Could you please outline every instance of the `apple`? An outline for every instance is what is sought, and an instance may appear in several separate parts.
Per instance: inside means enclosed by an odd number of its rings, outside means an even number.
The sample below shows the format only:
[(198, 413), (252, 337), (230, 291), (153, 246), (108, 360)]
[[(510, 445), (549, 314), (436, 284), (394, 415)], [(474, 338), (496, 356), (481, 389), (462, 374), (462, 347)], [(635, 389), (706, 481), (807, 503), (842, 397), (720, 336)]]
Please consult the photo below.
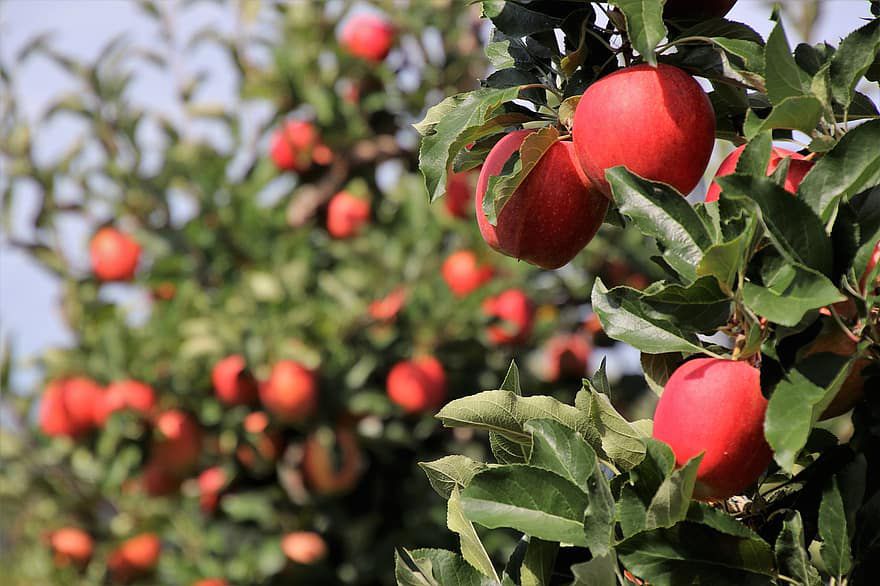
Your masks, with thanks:
[(682, 18), (697, 19), (720, 18), (727, 14), (736, 2), (738, 0), (666, 0), (664, 11), (664, 18)]
[(591, 350), (590, 344), (584, 335), (572, 334), (558, 334), (550, 339), (546, 344), (545, 349), (546, 379), (551, 382), (557, 382), (561, 377), (581, 378), (586, 375), (588, 360)]
[(445, 259), (441, 269), (442, 276), (452, 292), (459, 297), (466, 296), (491, 280), (494, 272), (491, 266), (479, 266), (476, 254), (468, 250), (461, 250), (452, 254)]
[(368, 312), (371, 317), (378, 321), (390, 321), (395, 318), (405, 303), (407, 292), (403, 287), (398, 287), (381, 299), (371, 302), (368, 308)]
[(156, 403), (155, 392), (151, 386), (135, 380), (124, 380), (111, 383), (104, 392), (102, 398), (97, 407), (95, 416), (97, 425), (103, 425), (113, 412), (129, 409), (146, 416), (150, 414), (155, 407)]
[(153, 571), (158, 561), (161, 548), (161, 544), (158, 536), (152, 533), (145, 533), (127, 540), (111, 553), (108, 563), (108, 567), (114, 582), (127, 583), (135, 579), (146, 575)]
[[(789, 169), (784, 184), (784, 189), (792, 194), (796, 193), (798, 187), (804, 177), (814, 164), (807, 160), (801, 155), (791, 150), (775, 147), (771, 150), (771, 156), (768, 164), (767, 175), (771, 176), (778, 166), (786, 157), (791, 158)], [(721, 164), (716, 172), (715, 179), (734, 173), (740, 157), (746, 146), (742, 145), (729, 154)], [(721, 189), (717, 182), (713, 181), (707, 192), (705, 202), (718, 201)]]
[(521, 344), (530, 336), (534, 322), (535, 314), (535, 306), (524, 292), (518, 289), (509, 289), (496, 296), (488, 298), (482, 304), (483, 313), (499, 323), (490, 324), (487, 330), (488, 339), (493, 345)]
[(49, 536), (49, 543), (54, 553), (55, 564), (60, 567), (72, 565), (81, 569), (88, 564), (93, 554), (94, 542), (90, 535), (81, 529), (73, 527), (65, 527), (52, 532)]
[(181, 483), (181, 477), (167, 468), (165, 464), (153, 457), (145, 465), (138, 484), (143, 491), (150, 496), (157, 497), (167, 496), (175, 493), (179, 490)]
[(92, 269), (97, 278), (103, 281), (127, 281), (132, 279), (138, 266), (141, 254), (141, 246), (129, 236), (113, 227), (104, 227), (97, 231), (90, 243), (90, 254)]
[(275, 462), (281, 454), (284, 448), (284, 439), (280, 433), (269, 430), (269, 419), (265, 412), (259, 411), (248, 414), (244, 419), (243, 424), (245, 432), (250, 435), (236, 448), (236, 456), (243, 466), (251, 471), (255, 471)]
[(340, 39), (342, 47), (350, 54), (368, 61), (377, 62), (383, 61), (389, 53), (393, 43), (395, 34), (395, 28), (389, 21), (379, 15), (368, 13), (360, 13), (349, 18), (341, 30)]
[(471, 204), (474, 197), (474, 191), (471, 179), (472, 173), (468, 171), (456, 173), (450, 173), (447, 182), (446, 191), (446, 195), (444, 199), (445, 207), (448, 213), (455, 218), (464, 219), (468, 217), (469, 213), (473, 208)]
[(573, 143), (569, 141), (558, 141), (549, 148), (514, 192), (498, 216), (495, 227), (491, 225), (483, 211), (483, 201), (491, 177), (499, 175), (507, 161), (533, 131), (519, 130), (510, 133), (500, 140), (490, 151), (479, 175), (475, 203), (478, 224), (484, 240), (495, 250), (547, 269), (559, 268), (571, 260), (595, 235), (604, 220), (608, 202), (594, 187), (582, 172), (575, 156)]
[[(863, 358), (856, 361), (847, 377), (842, 384), (834, 398), (820, 416), (819, 420), (829, 419), (843, 414), (852, 409), (864, 396), (866, 382), (862, 371), (871, 363), (869, 359)], [(848, 337), (833, 320), (823, 317), (823, 327), (821, 333), (809, 344), (802, 351), (804, 357), (820, 353), (831, 353), (839, 356), (848, 357), (854, 355), (857, 349), (857, 344)]]
[(333, 495), (348, 492), (355, 487), (362, 473), (362, 460), (361, 451), (355, 434), (346, 427), (338, 427), (332, 444), (326, 441), (327, 437), (320, 432), (312, 433), (305, 439), (302, 464), (302, 473), (309, 490), (321, 495)]
[(698, 468), (694, 496), (702, 500), (724, 499), (741, 493), (755, 482), (771, 461), (772, 452), (764, 437), (764, 420), (767, 403), (761, 392), (759, 370), (748, 363), (712, 358), (698, 358), (684, 363), (676, 369), (666, 384), (657, 406), (654, 419), (653, 437), (669, 444), (675, 455), (676, 465), (680, 466), (702, 452), (704, 456)]
[[(868, 294), (868, 285), (867, 281), (871, 273), (880, 262), (880, 240), (875, 245), (872, 255), (869, 260), (864, 273), (860, 280), (860, 288), (864, 294)], [(880, 275), (878, 275), (874, 282), (874, 288), (880, 288)]]
[(64, 436), (75, 437), (83, 435), (95, 427), (103, 396), (103, 389), (93, 380), (83, 377), (73, 377), (50, 382), (44, 391), (39, 408), (39, 422), (42, 432), (48, 436)]
[(269, 378), (259, 390), (260, 399), (267, 410), (282, 421), (291, 422), (301, 422), (313, 414), (317, 408), (317, 383), (315, 374), (297, 362), (290, 360), (283, 360), (276, 363), (273, 367)]
[(357, 235), (365, 225), (369, 223), (370, 215), (370, 203), (365, 199), (357, 197), (346, 191), (342, 191), (333, 196), (330, 200), (327, 211), (327, 232), (336, 239), (346, 239)]
[(192, 586), (229, 586), (229, 584), (226, 580), (219, 578), (206, 578), (197, 581), (192, 584)]
[(575, 113), (572, 132), (575, 150), (587, 177), (606, 195), (612, 194), (605, 176), (606, 170), (622, 165), (643, 178), (668, 184), (686, 196), (698, 184), (707, 166), (713, 149), (715, 134), (715, 118), (712, 106), (706, 94), (695, 80), (681, 69), (661, 63), (657, 68), (644, 64), (625, 68), (604, 77), (588, 87), (580, 99)]
[(411, 360), (407, 360), (396, 363), (389, 372), (386, 382), (386, 389), (390, 399), (408, 413), (420, 413), (433, 410), (440, 406), (444, 401), (446, 393), (446, 376), (442, 365), (435, 357), (426, 356)]
[(173, 475), (182, 475), (188, 473), (199, 459), (202, 449), (202, 432), (197, 422), (191, 415), (176, 409), (160, 412), (155, 421), (155, 427), (158, 432), (158, 436), (152, 445), (152, 457), (155, 462)]
[(281, 541), (281, 548), (285, 555), (293, 562), (304, 565), (310, 565), (321, 561), (327, 556), (328, 550), (326, 543), (322, 537), (317, 533), (309, 531), (298, 531), (285, 534)]
[(220, 499), (220, 493), (226, 486), (228, 479), (225, 470), (219, 466), (215, 466), (205, 470), (199, 475), (198, 480), (200, 506), (203, 512), (207, 514), (213, 513), (216, 509)]
[(310, 168), (314, 160), (314, 151), (320, 144), (320, 138), (316, 129), (312, 124), (306, 121), (293, 119), (284, 122), (281, 128), (275, 131), (270, 140), (270, 157), (279, 170), (302, 172)]
[(244, 357), (236, 354), (228, 356), (216, 363), (212, 371), (212, 381), (217, 399), (227, 405), (246, 405), (255, 403), (258, 398), (258, 384), (256, 380), (247, 368)]

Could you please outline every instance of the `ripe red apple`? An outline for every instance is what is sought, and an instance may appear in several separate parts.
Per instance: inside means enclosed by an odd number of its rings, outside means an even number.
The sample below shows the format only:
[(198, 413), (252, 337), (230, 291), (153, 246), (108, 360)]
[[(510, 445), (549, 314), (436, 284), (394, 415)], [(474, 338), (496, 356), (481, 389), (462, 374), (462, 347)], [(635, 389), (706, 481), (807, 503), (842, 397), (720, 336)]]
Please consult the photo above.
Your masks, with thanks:
[(314, 373), (295, 361), (283, 360), (274, 365), (269, 378), (261, 387), (259, 392), (261, 400), (267, 410), (282, 421), (293, 422), (299, 422), (304, 420), (314, 413), (317, 407), (317, 382)]
[(338, 192), (330, 201), (327, 210), (327, 230), (333, 238), (343, 239), (352, 237), (357, 235), (365, 225), (369, 223), (370, 215), (370, 203), (365, 199), (357, 197), (346, 191)]
[(408, 413), (419, 413), (434, 410), (442, 404), (446, 394), (446, 381), (445, 372), (441, 363), (435, 357), (425, 356), (416, 359), (399, 362), (393, 366), (388, 375), (386, 382), (386, 390), (391, 401), (399, 405)]
[(115, 228), (109, 227), (103, 227), (93, 237), (90, 243), (90, 255), (93, 272), (101, 281), (127, 281), (132, 279), (136, 271), (141, 256), (141, 246), (129, 236)]
[(694, 496), (701, 499), (724, 499), (741, 493), (755, 482), (771, 461), (772, 452), (764, 437), (763, 425), (767, 403), (761, 392), (759, 370), (747, 363), (713, 358), (700, 358), (686, 362), (676, 369), (666, 384), (655, 413), (653, 434), (655, 438), (669, 444), (675, 454), (676, 465), (680, 466), (699, 453), (705, 453), (698, 469)]
[(285, 555), (292, 561), (299, 564), (308, 565), (319, 562), (327, 556), (328, 550), (326, 543), (322, 537), (317, 533), (309, 531), (298, 531), (288, 533), (281, 539), (281, 548)]
[(383, 17), (374, 14), (362, 13), (352, 16), (343, 26), (340, 36), (341, 46), (352, 55), (369, 61), (378, 62), (383, 61), (390, 51), (395, 35), (395, 27)]
[[(805, 160), (803, 156), (791, 150), (774, 147), (771, 152), (771, 156), (768, 164), (767, 175), (771, 176), (784, 158), (789, 157), (791, 161), (784, 185), (785, 190), (794, 194), (804, 177), (813, 165), (812, 161)], [(746, 146), (742, 145), (727, 156), (716, 171), (715, 179), (734, 173), (739, 159)], [(717, 182), (713, 181), (707, 192), (705, 202), (718, 201), (721, 189)]]
[(316, 129), (311, 123), (301, 120), (294, 119), (285, 122), (272, 136), (270, 144), (270, 155), (277, 168), (281, 170), (301, 172), (309, 169), (313, 162), (314, 152), (320, 143), (320, 138)]
[(221, 578), (206, 578), (197, 581), (192, 584), (192, 586), (229, 586), (229, 583), (225, 580)]
[(203, 512), (207, 514), (213, 513), (216, 509), (220, 499), (220, 493), (226, 486), (228, 479), (225, 470), (218, 466), (205, 469), (199, 476), (198, 481), (200, 506)]
[(181, 477), (176, 473), (169, 470), (164, 463), (160, 461), (154, 456), (145, 465), (139, 481), (135, 486), (150, 496), (155, 497), (167, 496), (175, 493), (179, 490), (181, 483)]
[(495, 345), (512, 344), (521, 344), (530, 336), (534, 322), (535, 308), (532, 302), (524, 292), (518, 289), (509, 289), (494, 297), (487, 298), (482, 305), (484, 314), (500, 323), (490, 325), (487, 329), (487, 335), (490, 342)]
[(664, 18), (682, 18), (695, 19), (720, 18), (727, 14), (736, 2), (738, 0), (667, 0), (664, 9)]
[(201, 454), (202, 432), (197, 422), (191, 415), (176, 409), (172, 409), (159, 414), (154, 424), (159, 435), (152, 447), (152, 456), (155, 462), (173, 475), (183, 475), (189, 472), (197, 462)]
[[(876, 244), (865, 270), (860, 280), (860, 288), (862, 292), (867, 294), (868, 290), (868, 286), (867, 279), (880, 261), (880, 240)], [(878, 275), (874, 282), (874, 288), (880, 288), (880, 275)]]
[(72, 565), (78, 568), (83, 568), (88, 564), (93, 554), (94, 542), (90, 535), (81, 529), (73, 527), (66, 527), (52, 532), (49, 537), (49, 543), (54, 553), (55, 564), (60, 567)]
[(492, 279), (494, 271), (491, 266), (479, 266), (476, 254), (468, 250), (462, 250), (454, 253), (446, 258), (441, 268), (442, 276), (453, 293), (459, 297), (464, 297)]
[[(835, 397), (822, 413), (819, 419), (823, 420), (839, 416), (852, 409), (864, 396), (866, 382), (862, 372), (870, 363), (869, 359), (863, 358), (856, 361), (847, 377), (842, 384)], [(848, 357), (854, 355), (857, 349), (857, 344), (848, 337), (832, 319), (823, 318), (823, 331), (808, 345), (803, 350), (804, 357), (820, 353), (831, 353), (839, 356)]]
[(371, 302), (368, 308), (369, 315), (374, 319), (380, 321), (389, 321), (395, 318), (404, 304), (406, 299), (407, 293), (403, 287), (398, 287), (391, 292), (384, 298)]
[(569, 141), (559, 141), (549, 148), (509, 199), (499, 215), (495, 227), (490, 224), (482, 208), (490, 177), (499, 175), (507, 161), (533, 131), (520, 130), (512, 132), (500, 140), (490, 151), (479, 175), (475, 203), (478, 224), (484, 240), (493, 248), (503, 253), (547, 269), (559, 268), (571, 260), (595, 235), (604, 220), (608, 202), (594, 187), (581, 170), (576, 158), (573, 144)]
[(340, 426), (335, 431), (334, 445), (330, 444), (320, 432), (310, 434), (305, 440), (302, 464), (302, 473), (309, 490), (321, 495), (331, 495), (348, 492), (355, 487), (362, 473), (362, 457), (356, 435), (348, 428)]
[(217, 398), (226, 405), (243, 405), (252, 404), (258, 400), (258, 384), (256, 380), (247, 368), (245, 358), (240, 355), (231, 355), (217, 362), (212, 371), (212, 381)]
[(572, 334), (559, 334), (550, 339), (545, 346), (546, 379), (554, 383), (563, 377), (582, 377), (586, 375), (588, 360), (591, 350), (590, 344), (584, 335)]
[(103, 425), (112, 413), (122, 410), (129, 409), (146, 416), (150, 414), (154, 408), (156, 403), (155, 393), (152, 387), (144, 383), (133, 380), (124, 380), (111, 383), (104, 392), (102, 398), (97, 407), (95, 416), (97, 425)]
[(283, 437), (280, 433), (269, 430), (269, 419), (265, 412), (257, 411), (246, 416), (243, 422), (244, 429), (250, 436), (236, 448), (236, 456), (245, 468), (253, 471), (275, 462), (281, 454), (284, 448), (284, 442)]
[(161, 543), (157, 535), (150, 533), (145, 533), (124, 541), (111, 555), (108, 562), (108, 567), (114, 581), (120, 583), (127, 583), (137, 578), (142, 577), (152, 572), (158, 561), (161, 548)]
[(83, 376), (51, 381), (44, 391), (39, 410), (39, 421), (42, 432), (49, 436), (65, 436), (76, 437), (88, 432), (96, 426), (100, 403), (103, 399), (103, 389), (95, 382)]
[(462, 219), (467, 218), (473, 207), (471, 203), (474, 197), (474, 190), (471, 179), (472, 172), (468, 171), (456, 173), (450, 173), (449, 177), (447, 181), (446, 194), (444, 200), (446, 210), (451, 216)]
[(622, 164), (632, 172), (648, 180), (666, 183), (686, 195), (698, 184), (708, 164), (714, 146), (715, 118), (710, 101), (698, 83), (684, 71), (662, 63), (656, 68), (643, 64), (622, 69), (602, 78), (587, 88), (577, 106), (572, 130), (575, 150), (586, 175), (606, 196), (611, 193), (605, 174), (606, 170)]

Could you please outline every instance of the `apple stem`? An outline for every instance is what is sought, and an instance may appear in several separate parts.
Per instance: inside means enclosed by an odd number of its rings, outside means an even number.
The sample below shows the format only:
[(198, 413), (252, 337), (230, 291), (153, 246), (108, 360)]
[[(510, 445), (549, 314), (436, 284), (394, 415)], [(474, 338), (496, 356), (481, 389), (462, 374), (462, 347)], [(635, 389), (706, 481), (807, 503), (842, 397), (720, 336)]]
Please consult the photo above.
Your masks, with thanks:
[(829, 307), (831, 313), (834, 320), (841, 329), (850, 340), (855, 343), (858, 343), (862, 340), (852, 332), (843, 322), (837, 311), (832, 304)]

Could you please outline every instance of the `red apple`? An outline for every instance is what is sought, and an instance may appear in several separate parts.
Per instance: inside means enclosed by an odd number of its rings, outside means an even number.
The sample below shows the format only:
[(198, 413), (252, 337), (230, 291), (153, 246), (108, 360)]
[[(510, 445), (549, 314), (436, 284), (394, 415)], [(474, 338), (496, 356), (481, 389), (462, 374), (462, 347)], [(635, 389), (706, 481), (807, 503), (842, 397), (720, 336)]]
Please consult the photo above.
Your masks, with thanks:
[(236, 448), (236, 456), (245, 468), (253, 471), (274, 463), (280, 456), (284, 448), (284, 438), (279, 432), (269, 430), (269, 419), (265, 412), (259, 411), (252, 413), (245, 417), (243, 424), (244, 429), (249, 436)]
[(698, 83), (684, 71), (669, 65), (661, 64), (656, 68), (645, 64), (625, 68), (602, 78), (587, 88), (577, 106), (572, 131), (576, 153), (586, 174), (603, 193), (610, 196), (611, 190), (604, 176), (607, 169), (621, 165), (645, 179), (669, 184), (685, 196), (698, 184), (708, 164), (714, 146), (715, 118), (710, 101)]
[(155, 422), (158, 437), (152, 447), (152, 457), (155, 462), (173, 475), (183, 475), (189, 472), (199, 459), (202, 449), (202, 432), (196, 420), (190, 415), (180, 410), (172, 409), (159, 414)]
[(106, 389), (96, 411), (96, 421), (97, 425), (103, 425), (112, 413), (122, 410), (129, 409), (144, 415), (149, 415), (155, 407), (156, 401), (155, 393), (152, 387), (144, 383), (133, 380), (124, 380), (111, 383)]
[(719, 18), (727, 14), (736, 2), (738, 0), (667, 0), (664, 9), (664, 18), (681, 18), (696, 19)]
[(480, 266), (475, 253), (468, 250), (462, 250), (454, 253), (447, 257), (441, 268), (442, 276), (452, 292), (459, 297), (464, 297), (492, 279), (494, 271), (491, 266)]
[(262, 402), (267, 410), (282, 421), (293, 422), (300, 422), (306, 419), (314, 413), (317, 407), (317, 382), (314, 373), (295, 361), (283, 360), (275, 364), (266, 383), (261, 386), (259, 394)]
[[(867, 279), (880, 261), (880, 241), (878, 241), (869, 260), (865, 271), (860, 280), (860, 288), (866, 295), (868, 291), (868, 286)], [(880, 288), (880, 275), (878, 275), (874, 282), (874, 288)]]
[(327, 210), (327, 230), (333, 238), (343, 239), (352, 237), (357, 235), (365, 225), (369, 223), (370, 215), (370, 203), (365, 199), (357, 197), (346, 191), (338, 192), (330, 201)]
[(403, 287), (398, 287), (391, 292), (384, 298), (371, 302), (368, 309), (370, 316), (374, 319), (380, 321), (389, 321), (395, 318), (404, 304), (406, 299), (407, 293)]
[(559, 334), (550, 339), (545, 346), (546, 379), (554, 383), (563, 377), (582, 377), (586, 375), (588, 360), (591, 350), (590, 344), (584, 335), (572, 334)]
[(350, 491), (355, 487), (362, 473), (362, 456), (355, 434), (346, 427), (338, 427), (335, 431), (335, 437), (332, 444), (319, 432), (310, 434), (305, 440), (302, 464), (302, 473), (309, 490), (321, 495), (332, 495)]
[(73, 527), (67, 527), (52, 532), (49, 537), (49, 543), (54, 553), (55, 564), (60, 567), (72, 565), (81, 569), (88, 564), (93, 554), (94, 542), (90, 535), (81, 529)]
[(270, 155), (273, 161), (278, 168), (285, 171), (295, 171), (300, 172), (308, 170), (313, 162), (314, 151), (320, 143), (320, 138), (316, 129), (311, 123), (300, 120), (288, 120), (272, 136), (270, 144)]
[(352, 55), (369, 61), (380, 62), (388, 55), (394, 40), (395, 32), (394, 26), (384, 18), (374, 14), (362, 13), (352, 16), (343, 26), (340, 36), (341, 46)]
[(212, 381), (217, 398), (226, 405), (245, 405), (254, 403), (258, 398), (258, 383), (251, 373), (247, 370), (246, 361), (242, 355), (231, 355), (217, 362), (212, 371)]
[(199, 475), (198, 480), (200, 506), (203, 512), (207, 514), (213, 513), (216, 509), (220, 499), (220, 493), (226, 486), (228, 479), (225, 470), (219, 466), (215, 466), (205, 470)]
[(420, 413), (436, 409), (445, 400), (446, 388), (446, 382), (445, 373), (441, 363), (435, 358), (426, 356), (411, 360), (399, 362), (393, 366), (388, 375), (386, 382), (386, 390), (391, 401), (397, 404), (408, 413)]
[(475, 201), (478, 224), (484, 240), (496, 250), (547, 269), (559, 268), (571, 260), (594, 236), (604, 220), (608, 202), (593, 186), (580, 169), (575, 156), (573, 144), (569, 141), (559, 141), (549, 148), (509, 199), (499, 215), (495, 227), (490, 224), (482, 208), (490, 177), (499, 175), (507, 161), (533, 131), (521, 130), (512, 132), (500, 140), (490, 151), (479, 176)]
[(450, 173), (447, 181), (446, 194), (444, 201), (447, 212), (454, 217), (463, 219), (468, 217), (469, 213), (473, 208), (471, 203), (474, 197), (474, 190), (471, 179), (472, 173), (468, 171), (456, 173)]
[(157, 497), (167, 496), (175, 493), (179, 490), (181, 483), (181, 477), (177, 474), (169, 470), (164, 463), (160, 462), (156, 457), (152, 457), (145, 465), (139, 481), (135, 486), (150, 496)]
[(512, 344), (521, 344), (530, 336), (534, 322), (535, 312), (534, 305), (524, 292), (518, 289), (509, 289), (494, 297), (487, 298), (482, 305), (483, 313), (499, 323), (490, 325), (487, 329), (487, 335), (490, 342), (495, 345)]
[(192, 584), (192, 586), (229, 586), (229, 583), (225, 580), (221, 578), (206, 578), (197, 581)]
[(675, 370), (667, 382), (655, 412), (653, 434), (655, 438), (669, 444), (675, 455), (676, 465), (680, 466), (703, 451), (704, 455), (698, 469), (694, 496), (701, 499), (724, 499), (741, 493), (755, 482), (771, 461), (772, 452), (764, 437), (763, 427), (767, 403), (761, 392), (759, 370), (747, 363), (713, 358), (700, 358), (686, 362)]
[[(864, 396), (866, 382), (862, 372), (870, 363), (869, 359), (863, 358), (856, 361), (847, 377), (842, 384), (834, 398), (818, 419), (823, 420), (839, 416), (852, 409)], [(848, 337), (832, 319), (823, 318), (823, 331), (808, 345), (803, 350), (804, 357), (820, 353), (831, 353), (839, 356), (848, 357), (852, 356), (857, 351), (857, 344)]]
[(108, 562), (108, 567), (114, 581), (120, 583), (127, 583), (137, 578), (147, 575), (153, 571), (158, 561), (161, 548), (159, 537), (152, 533), (145, 533), (129, 539), (121, 544), (111, 555)]
[(97, 383), (84, 377), (74, 377), (50, 382), (44, 391), (39, 410), (39, 421), (42, 432), (49, 436), (65, 436), (76, 437), (88, 432), (95, 427), (103, 396), (103, 391)]
[(328, 551), (326, 543), (322, 537), (317, 533), (309, 531), (297, 531), (288, 533), (281, 539), (281, 548), (285, 555), (292, 561), (299, 564), (308, 565), (316, 563), (324, 559), (327, 555)]
[(141, 247), (134, 239), (122, 232), (112, 227), (103, 227), (93, 237), (90, 243), (90, 255), (93, 272), (101, 281), (127, 281), (132, 279), (139, 263), (141, 252)]
[[(794, 194), (802, 180), (813, 164), (811, 161), (805, 160), (803, 156), (791, 150), (773, 147), (766, 174), (771, 176), (780, 163), (787, 157), (791, 158), (789, 170), (786, 176), (784, 187), (786, 191)], [(740, 157), (746, 146), (742, 145), (729, 154), (721, 164), (716, 172), (715, 179), (734, 173)], [(705, 202), (718, 201), (721, 189), (717, 182), (713, 181), (707, 192)]]

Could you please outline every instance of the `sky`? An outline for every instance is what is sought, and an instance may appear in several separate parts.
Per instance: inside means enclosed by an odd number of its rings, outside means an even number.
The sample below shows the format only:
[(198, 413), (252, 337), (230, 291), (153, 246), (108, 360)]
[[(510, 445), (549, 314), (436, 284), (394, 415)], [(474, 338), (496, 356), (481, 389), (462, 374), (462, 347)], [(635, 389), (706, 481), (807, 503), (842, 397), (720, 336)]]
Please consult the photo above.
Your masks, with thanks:
[[(135, 45), (150, 45), (156, 42), (158, 31), (154, 23), (140, 14), (135, 3), (127, 0), (10, 0), (0, 3), (0, 60), (9, 68), (12, 56), (34, 36), (46, 32), (53, 33), (54, 44), (61, 52), (85, 59), (93, 58), (106, 43), (121, 33), (128, 34)], [(0, 339), (12, 341), (19, 367), (15, 369), (17, 386), (33, 379), (35, 373), (29, 359), (52, 347), (71, 343), (71, 337), (65, 327), (58, 308), (59, 286), (56, 280), (22, 253), (7, 244), (8, 234), (0, 233)], [(59, 93), (76, 89), (70, 79), (60, 68), (43, 58), (38, 58), (15, 70), (17, 95), (30, 117), (36, 118)], [(858, 27), (862, 18), (870, 16), (867, 0), (827, 0), (811, 42), (825, 40), (836, 46), (841, 36)], [(188, 71), (208, 70), (209, 75), (204, 91), (217, 100), (229, 103), (235, 100), (234, 82), (224, 56), (216, 49), (207, 47), (188, 57), (183, 66)], [(171, 74), (146, 67), (138, 71), (137, 81), (132, 91), (133, 101), (172, 112), (175, 106)], [(200, 2), (174, 24), (183, 38), (206, 25), (225, 31), (233, 28), (235, 3)], [(78, 133), (75, 122), (60, 120), (41, 128), (36, 138), (37, 155), (51, 157)], [(749, 24), (766, 37), (772, 25), (769, 20), (770, 4), (763, 0), (740, 0), (727, 18)], [(87, 266), (87, 240), (90, 230), (88, 222), (64, 222), (61, 232), (66, 254), (85, 270)], [(12, 236), (27, 237), (28, 219), (34, 212), (25, 196), (14, 210)], [(143, 294), (127, 289), (125, 285), (105, 286), (107, 296), (135, 305), (143, 302)], [(801, 40), (794, 26), (786, 26), (792, 46)], [(4, 173), (0, 167), (0, 182)]]

